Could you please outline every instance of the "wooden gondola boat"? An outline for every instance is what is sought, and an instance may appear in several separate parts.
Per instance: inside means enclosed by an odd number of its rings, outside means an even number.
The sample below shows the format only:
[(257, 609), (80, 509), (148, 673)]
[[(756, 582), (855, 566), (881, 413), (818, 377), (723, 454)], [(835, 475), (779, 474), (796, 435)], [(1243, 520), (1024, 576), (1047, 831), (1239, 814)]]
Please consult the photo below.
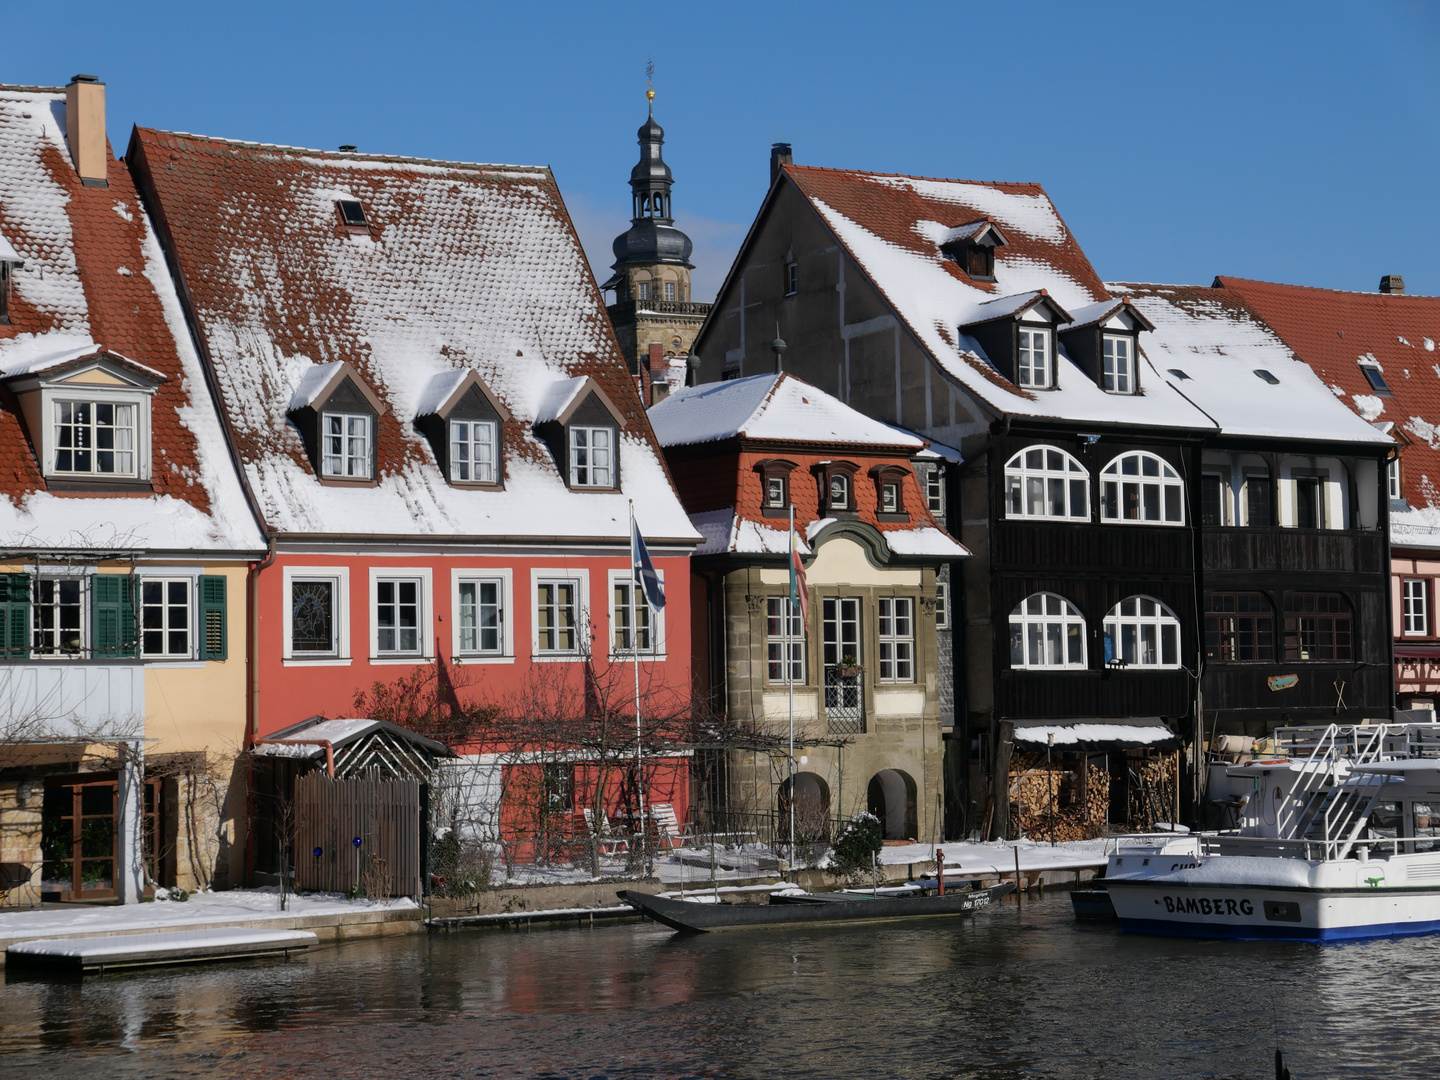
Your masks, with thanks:
[(707, 932), (882, 921), (910, 918), (952, 917), (974, 913), (1015, 889), (1013, 881), (985, 889), (952, 891), (942, 895), (872, 895), (860, 893), (792, 894), (774, 895), (768, 904), (705, 903), (665, 898), (629, 890), (619, 891), (619, 898), (647, 917), (681, 932)]

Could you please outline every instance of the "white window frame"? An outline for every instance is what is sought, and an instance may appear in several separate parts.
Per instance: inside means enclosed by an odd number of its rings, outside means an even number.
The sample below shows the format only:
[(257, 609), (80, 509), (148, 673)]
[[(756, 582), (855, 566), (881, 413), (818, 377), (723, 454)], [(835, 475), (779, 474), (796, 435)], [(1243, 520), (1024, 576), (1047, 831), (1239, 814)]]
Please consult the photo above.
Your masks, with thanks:
[[(498, 424), (493, 420), (452, 419), (447, 422), (450, 479), (452, 483), (481, 484), (494, 484), (498, 482)], [(467, 458), (462, 462), (457, 461), (456, 448), (464, 446)], [(483, 447), (488, 456), (488, 461), (481, 462), (475, 452)], [(457, 438), (456, 428), (463, 425), (466, 430), (465, 438)], [(478, 428), (488, 433), (483, 440), (476, 440), (475, 433)], [(468, 478), (457, 475), (462, 466), (468, 468), (471, 474)], [(487, 476), (479, 475), (482, 466), (489, 470)]]
[[(876, 597), (878, 682), (884, 684), (912, 684), (916, 682), (916, 638), (915, 629), (916, 605), (914, 597)], [(901, 625), (908, 625), (908, 633), (900, 632)]]
[[(373, 566), (368, 569), (368, 591), (369, 657), (372, 664), (412, 665), (433, 662), (435, 656), (434, 631), (433, 571), (430, 567)], [(381, 651), (379, 645), (378, 588), (381, 581), (399, 581), (410, 580), (419, 581), (417, 623), (419, 652)]]
[(1017, 337), (1016, 368), (1017, 386), (1034, 389), (1047, 389), (1051, 387), (1051, 329), (1021, 323), (1018, 328)]
[[(1088, 647), (1086, 621), (1076, 606), (1059, 594), (1041, 591), (1027, 596), (1010, 612), (1009, 623), (1011, 631), (1011, 668), (1019, 670), (1081, 670), (1088, 667), (1087, 655)], [(1053, 662), (1036, 653), (1032, 646), (1039, 644), (1042, 653), (1053, 637), (1059, 645), (1061, 656), (1059, 662)], [(1069, 645), (1071, 628), (1078, 628), (1079, 659), (1072, 659)], [(1014, 656), (1014, 630), (1019, 627), (1022, 659), (1018, 664)], [(1032, 601), (1039, 601), (1040, 611), (1032, 611)], [(1052, 635), (1051, 625), (1057, 629)]]
[[(344, 566), (319, 566), (285, 565), (282, 576), (282, 658), (285, 666), (349, 666), (352, 662), (350, 650), (350, 570)], [(306, 580), (328, 580), (333, 582), (335, 602), (332, 617), (334, 626), (335, 650), (328, 652), (295, 652), (293, 648), (293, 615), (291, 598), (294, 582)]]
[[(1090, 473), (1075, 457), (1059, 447), (1048, 444), (1035, 444), (1021, 449), (1009, 459), (1004, 470), (1005, 517), (1013, 519), (1060, 520), (1090, 522), (1092, 518), (1088, 502), (1090, 491)], [(1055, 491), (1054, 484), (1059, 484), (1066, 514), (1048, 514)], [(1083, 492), (1085, 503), (1083, 513), (1075, 512), (1074, 503), (1077, 490)], [(1038, 489), (1040, 512), (1031, 513), (1032, 494)], [(1035, 453), (1040, 453), (1039, 466), (1031, 462)], [(1060, 455), (1059, 467), (1055, 465), (1052, 455)], [(1020, 509), (1014, 509), (1014, 500), (1017, 493)]]
[[(1102, 641), (1107, 638), (1112, 642), (1112, 660), (1124, 658), (1126, 631), (1131, 631), (1136, 659), (1127, 661), (1125, 666), (1149, 669), (1178, 669), (1181, 665), (1182, 636), (1180, 623), (1173, 611), (1161, 601), (1148, 595), (1136, 594), (1122, 600), (1106, 615), (1102, 628)], [(1140, 658), (1140, 649), (1147, 631), (1153, 635), (1155, 663), (1148, 663)], [(1163, 661), (1165, 639), (1168, 635), (1173, 639), (1174, 661), (1169, 664)], [(1128, 605), (1134, 605), (1134, 613), (1123, 610)], [(1151, 608), (1150, 613), (1144, 613), (1147, 605)]]
[[(766, 682), (772, 686), (788, 686), (785, 655), (787, 640), (787, 618), (791, 655), (789, 663), (794, 685), (806, 686), (807, 656), (805, 628), (798, 605), (787, 594), (767, 596), (764, 615), (766, 644)], [(772, 622), (778, 625), (780, 633), (774, 636), (770, 633)], [(772, 674), (772, 666), (779, 666), (780, 676), (777, 680)]]
[[(571, 425), (568, 434), (570, 487), (575, 488), (590, 488), (609, 490), (616, 488), (616, 457), (617, 429), (611, 426)], [(592, 461), (597, 449), (594, 444), (594, 435), (603, 432), (609, 445), (605, 449), (608, 460), (604, 466), (597, 465)], [(607, 479), (605, 483), (595, 483), (594, 474), (603, 468)], [(576, 462), (579, 450), (585, 450), (587, 459), (586, 464), (582, 466)], [(586, 447), (577, 446), (578, 435), (586, 435)], [(581, 468), (586, 469), (586, 478), (583, 482), (578, 475)]]
[[(533, 662), (571, 662), (585, 658), (590, 647), (593, 627), (590, 612), (589, 570), (561, 568), (532, 568), (530, 575), (531, 657)], [(575, 601), (576, 609), (575, 626), (576, 640), (574, 650), (542, 651), (540, 647), (540, 586), (545, 583), (570, 582), (575, 584)]]
[[(887, 514), (898, 514), (904, 512), (901, 500), (901, 486), (899, 480), (882, 480), (880, 484), (880, 499), (879, 512)], [(889, 499), (887, 506), (887, 495), (893, 495), (893, 499)]]
[(1102, 388), (1109, 393), (1128, 395), (1138, 392), (1136, 372), (1134, 340), (1127, 334), (1102, 334)]
[(949, 585), (947, 581), (937, 580), (936, 585), (936, 628), (940, 630), (950, 629), (951, 623)]
[[(772, 473), (764, 476), (765, 490), (765, 506), (772, 508), (783, 508), (788, 505), (787, 496), (788, 479), (777, 473)], [(778, 498), (775, 497), (775, 485), (779, 485)]]
[[(30, 645), (30, 656), (35, 659), (77, 659), (86, 658), (91, 647), (91, 610), (89, 600), (90, 582), (93, 572), (57, 574), (43, 574), (26, 567), (33, 575), (30, 583), (31, 597), (30, 626), (28, 630)], [(80, 646), (74, 653), (62, 651), (43, 651), (36, 648), (36, 619), (41, 606), (38, 596), (40, 583), (47, 582), (58, 583), (64, 581), (74, 581), (78, 583), (79, 603), (79, 628)], [(50, 608), (55, 605), (43, 605)]]
[[(320, 416), (319, 446), (322, 476), (329, 479), (350, 480), (371, 480), (373, 475), (375, 419), (369, 414), (324, 410)], [(330, 453), (330, 439), (341, 439), (339, 455)], [(341, 421), (341, 431), (338, 435), (330, 433), (331, 420)], [(353, 442), (358, 438), (363, 442), (363, 455), (354, 454)], [(357, 435), (351, 427), (354, 421), (363, 421), (363, 435)], [(363, 472), (351, 471), (357, 461), (363, 465)], [(332, 462), (337, 463), (337, 468), (332, 468)]]
[(1390, 502), (1404, 501), (1401, 473), (1401, 464), (1398, 454), (1387, 462), (1387, 488)]
[(944, 513), (943, 476), (940, 466), (934, 466), (928, 470), (926, 478), (926, 500), (927, 508), (933, 513)]
[(1402, 633), (1406, 636), (1429, 636), (1430, 579), (1422, 578), (1402, 578)]
[[(826, 510), (853, 510), (853, 487), (850, 476), (844, 472), (837, 471), (830, 474), (826, 482)], [(835, 484), (837, 480), (841, 482), (844, 492), (844, 502), (837, 502), (834, 497)]]
[(676, 300), (677, 287), (675, 282), (666, 280), (663, 284), (663, 296), (665, 301), (672, 302)]
[[(607, 603), (608, 625), (609, 654), (611, 659), (631, 659), (635, 655), (631, 649), (618, 647), (616, 638), (619, 627), (616, 617), (615, 592), (618, 587), (628, 586), (634, 589), (633, 573), (628, 570), (611, 570), (608, 574)], [(650, 611), (651, 625), (651, 646), (638, 651), (642, 658), (664, 659), (667, 651), (665, 630), (664, 609)], [(639, 610), (646, 606), (642, 589), (636, 596), (637, 622), (640, 617)], [(657, 570), (663, 588), (665, 571)]]
[[(194, 575), (139, 575), (134, 600), (135, 613), (138, 621), (137, 644), (138, 655), (147, 659), (171, 659), (186, 660), (195, 658), (197, 642), (196, 626), (197, 606), (197, 591)], [(173, 583), (183, 583), (186, 587), (186, 650), (181, 653), (169, 652), (167, 643), (167, 651), (151, 652), (145, 649), (145, 613), (144, 592), (146, 584), (159, 584), (166, 588)], [(174, 606), (167, 601), (160, 605), (167, 625), (160, 632), (168, 637), (172, 630), (168, 625), (169, 611)]]
[[(513, 573), (510, 568), (454, 568), (451, 574), (451, 654), (455, 662), (464, 664), (515, 663)], [(498, 584), (500, 647), (498, 651), (482, 651), (478, 649), (467, 649), (462, 646), (461, 587), (463, 583), (493, 582)], [(477, 625), (477, 647), (479, 638)]]
[[(50, 390), (46, 404), (47, 426), (45, 436), (50, 442), (49, 474), (57, 478), (106, 479), (136, 479), (142, 475), (141, 459), (142, 413), (146, 412), (141, 395), (97, 394), (88, 389), (72, 391), (67, 388), (55, 387)], [(98, 445), (99, 424), (97, 411), (100, 406), (131, 409), (132, 423), (128, 426), (131, 444), (129, 450), (110, 448), (109, 452), (117, 454), (129, 453), (131, 468), (103, 471), (98, 468), (101, 449)], [(60, 409), (64, 405), (89, 407), (90, 420), (86, 426), (89, 432), (90, 446), (79, 449), (90, 454), (92, 469), (59, 469), (58, 459), (61, 452), (59, 430), (61, 426)], [(112, 424), (108, 430), (119, 432), (128, 429)], [(73, 445), (67, 449), (74, 453)], [(79, 427), (73, 423), (66, 426)]]
[[(1161, 526), (1183, 526), (1185, 522), (1185, 485), (1177, 471), (1161, 457), (1147, 451), (1133, 451), (1116, 455), (1100, 472), (1100, 499), (1101, 519), (1104, 523)], [(1124, 495), (1127, 486), (1137, 487), (1137, 507), (1143, 514), (1147, 498), (1146, 489), (1154, 487), (1158, 518), (1124, 516)], [(1179, 518), (1169, 516), (1167, 493), (1171, 490), (1178, 492), (1176, 502)], [(1134, 474), (1123, 472), (1124, 463), (1131, 460), (1139, 462)], [(1154, 462), (1156, 467), (1153, 473), (1146, 473), (1146, 464)], [(1113, 499), (1107, 499), (1107, 492), (1113, 488)]]
[(637, 282), (636, 288), (637, 292), (637, 299), (641, 301), (648, 301), (650, 298), (650, 281), (645, 281)]

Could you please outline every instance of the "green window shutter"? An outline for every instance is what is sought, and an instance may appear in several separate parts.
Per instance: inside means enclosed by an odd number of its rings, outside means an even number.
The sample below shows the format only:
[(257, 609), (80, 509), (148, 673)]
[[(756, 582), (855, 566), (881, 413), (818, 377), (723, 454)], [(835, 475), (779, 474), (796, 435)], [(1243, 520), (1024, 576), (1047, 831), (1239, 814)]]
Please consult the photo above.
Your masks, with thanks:
[(203, 575), (200, 579), (201, 638), (200, 643), (200, 659), (205, 660), (217, 660), (222, 661), (227, 659), (226, 614), (226, 578), (222, 576)]
[(132, 657), (136, 655), (136, 630), (134, 610), (134, 579), (132, 575), (114, 574), (97, 574), (92, 577), (92, 657)]
[(0, 574), (0, 652), (11, 658), (28, 656), (30, 648), (31, 621), (30, 608), (30, 579), (28, 574)]

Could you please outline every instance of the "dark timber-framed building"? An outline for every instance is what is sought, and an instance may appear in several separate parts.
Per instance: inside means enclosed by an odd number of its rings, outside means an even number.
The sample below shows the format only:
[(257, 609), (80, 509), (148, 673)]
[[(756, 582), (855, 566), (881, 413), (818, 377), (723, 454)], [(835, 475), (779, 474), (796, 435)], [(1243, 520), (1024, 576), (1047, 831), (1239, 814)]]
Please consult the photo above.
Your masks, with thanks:
[[(770, 368), (775, 326), (788, 344), (784, 366), (863, 412), (959, 449), (964, 462), (945, 477), (948, 527), (976, 557), (953, 566), (957, 709), (949, 763), (963, 797), (950, 805), (952, 833), (1005, 834), (1015, 786), (1011, 754), (1059, 747), (1085, 759), (1065, 800), (1083, 799), (1091, 766), (1130, 782), (1134, 750), (1186, 743), (1192, 750), (1180, 784), (1142, 812), (1152, 820), (1195, 805), (1199, 746), (1218, 729), (1261, 734), (1279, 722), (1389, 715), (1381, 466), (1390, 440), (1346, 410), (1244, 305), (1189, 305), (1150, 288), (1105, 286), (1039, 185), (953, 181), (794, 166), (779, 145), (772, 155), (772, 186), (695, 344), (700, 382), (742, 377)], [(1263, 527), (1245, 518), (1245, 479), (1260, 472), (1264, 462), (1269, 505)], [(1112, 823), (1136, 816), (1111, 785)], [(1241, 506), (1239, 524), (1223, 525), (1223, 505)], [(1345, 682), (1343, 704), (1331, 684)]]

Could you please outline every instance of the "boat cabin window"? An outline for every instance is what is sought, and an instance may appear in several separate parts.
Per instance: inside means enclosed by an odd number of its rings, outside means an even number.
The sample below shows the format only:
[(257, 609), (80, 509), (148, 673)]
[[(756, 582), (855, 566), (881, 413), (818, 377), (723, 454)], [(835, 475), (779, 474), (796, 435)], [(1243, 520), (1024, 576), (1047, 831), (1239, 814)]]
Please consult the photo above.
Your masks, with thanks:
[[(1402, 821), (1400, 804), (1396, 802), (1382, 802), (1377, 804), (1371, 814), (1368, 826), (1368, 835), (1370, 839), (1387, 839), (1400, 837)], [(1378, 856), (1380, 852), (1374, 852)]]
[(1411, 805), (1412, 811), (1412, 835), (1415, 839), (1413, 847), (1414, 852), (1427, 852), (1440, 851), (1440, 802), (1429, 802), (1413, 801)]

